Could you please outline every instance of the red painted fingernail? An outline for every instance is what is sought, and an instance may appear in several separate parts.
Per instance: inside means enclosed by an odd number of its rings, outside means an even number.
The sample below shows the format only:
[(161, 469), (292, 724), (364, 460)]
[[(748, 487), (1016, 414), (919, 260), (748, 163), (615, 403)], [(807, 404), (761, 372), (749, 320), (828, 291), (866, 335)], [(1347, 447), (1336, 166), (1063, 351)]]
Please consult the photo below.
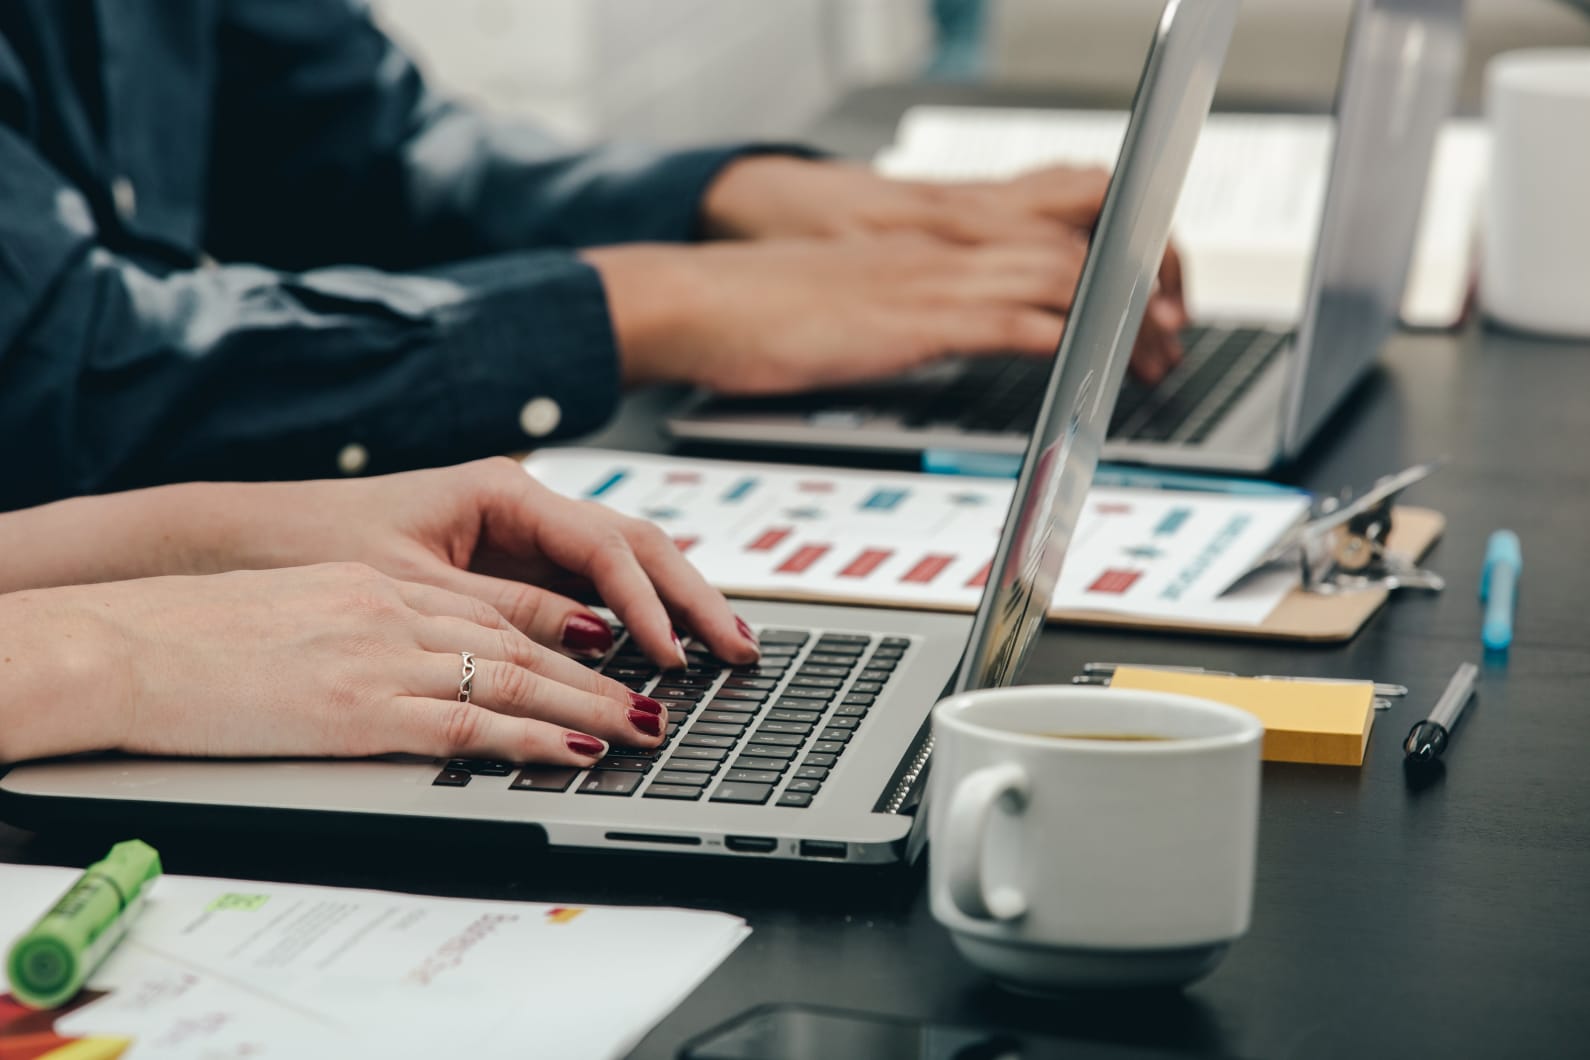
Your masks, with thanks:
[(660, 736), (662, 731), (662, 722), (659, 716), (647, 713), (640, 710), (632, 709), (627, 713), (627, 717), (632, 726), (641, 732), (650, 736)]
[(598, 756), (604, 753), (607, 745), (601, 740), (586, 734), (570, 732), (566, 734), (565, 739), (566, 746), (575, 753), (588, 756)]
[(759, 640), (749, 625), (743, 619), (736, 616), (735, 620), (738, 630), (745, 639), (752, 644), (759, 647)]
[(646, 696), (631, 692), (630, 697), (633, 709), (661, 717), (665, 709), (658, 701)]
[(561, 644), (570, 652), (583, 655), (602, 655), (612, 648), (614, 641), (613, 635), (607, 624), (594, 616), (577, 614), (567, 620), (562, 631)]

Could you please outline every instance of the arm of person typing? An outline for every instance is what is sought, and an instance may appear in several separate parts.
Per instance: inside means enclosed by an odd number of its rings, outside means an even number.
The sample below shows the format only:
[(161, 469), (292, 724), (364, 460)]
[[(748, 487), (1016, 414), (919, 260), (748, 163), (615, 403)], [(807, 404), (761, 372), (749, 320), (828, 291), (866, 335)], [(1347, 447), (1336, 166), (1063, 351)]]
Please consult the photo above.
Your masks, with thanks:
[(0, 447), (13, 457), (0, 481), (0, 509), (174, 479), (312, 477), (440, 464), (524, 447), (528, 442), (591, 429), (609, 414), (618, 390), (617, 356), (601, 279), (591, 267), (564, 251), (522, 252), (399, 275), (353, 266), (294, 271), (247, 265), (173, 268), (110, 251), (103, 243), (86, 203), (14, 129), (0, 121)]

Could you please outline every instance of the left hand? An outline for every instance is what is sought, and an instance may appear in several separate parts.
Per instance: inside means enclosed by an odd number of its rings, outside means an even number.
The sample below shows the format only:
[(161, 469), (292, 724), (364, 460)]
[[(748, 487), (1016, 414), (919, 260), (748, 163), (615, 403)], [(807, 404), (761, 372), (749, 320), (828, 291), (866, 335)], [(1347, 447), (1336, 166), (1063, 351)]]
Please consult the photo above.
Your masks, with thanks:
[[(1104, 169), (1048, 166), (1005, 181), (942, 183), (888, 179), (863, 166), (757, 154), (732, 163), (709, 188), (703, 203), (703, 227), (710, 237), (750, 239), (791, 237), (824, 238), (858, 234), (923, 233), (945, 241), (964, 244), (1045, 242), (1080, 248), (1076, 233), (1090, 234), (1102, 207), (1110, 175)], [(1188, 324), (1181, 259), (1174, 245), (1168, 245), (1159, 273), (1159, 283), (1147, 310), (1166, 339), (1161, 343), (1139, 344), (1133, 359), (1134, 371), (1147, 382), (1155, 382), (1180, 360), (1182, 351), (1174, 333)]]
[(592, 585), (651, 659), (668, 668), (687, 664), (674, 625), (696, 636), (724, 661), (749, 664), (760, 654), (750, 630), (654, 524), (618, 514), (596, 503), (566, 498), (541, 485), (510, 459), (493, 458), (459, 466), (360, 479), (261, 484), (200, 484), (176, 489), (194, 492), (184, 501), (195, 574), (242, 568), (273, 568), (342, 561), (361, 562), (400, 580), (432, 585), (483, 600), (534, 641), (575, 656), (599, 656), (613, 644), (607, 624), (579, 602), (541, 585), (571, 581)]

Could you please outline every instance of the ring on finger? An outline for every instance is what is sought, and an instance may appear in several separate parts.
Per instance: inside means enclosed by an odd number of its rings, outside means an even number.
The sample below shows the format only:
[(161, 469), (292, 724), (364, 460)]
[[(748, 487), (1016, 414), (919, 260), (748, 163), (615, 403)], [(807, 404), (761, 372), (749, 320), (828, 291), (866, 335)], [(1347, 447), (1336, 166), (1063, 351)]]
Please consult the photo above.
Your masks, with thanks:
[(473, 652), (461, 651), (462, 668), (457, 697), (459, 702), (469, 703), (471, 698), (472, 681), (476, 671)]

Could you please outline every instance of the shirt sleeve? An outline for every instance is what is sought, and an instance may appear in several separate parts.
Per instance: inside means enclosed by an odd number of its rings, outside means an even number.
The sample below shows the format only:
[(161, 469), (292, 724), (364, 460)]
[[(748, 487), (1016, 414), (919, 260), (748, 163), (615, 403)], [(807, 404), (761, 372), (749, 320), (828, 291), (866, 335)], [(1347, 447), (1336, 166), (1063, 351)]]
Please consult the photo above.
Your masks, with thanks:
[(519, 252), (399, 274), (355, 266), (292, 271), (243, 264), (168, 271), (112, 253), (99, 239), (87, 204), (15, 130), (0, 123), (0, 450), (11, 455), (0, 478), (0, 507), (21, 507), (71, 494), (119, 489), (178, 479), (311, 477), (432, 465), (525, 447), (529, 442), (590, 430), (610, 413), (618, 388), (615, 343), (599, 276), (567, 251)]
[(745, 144), (666, 152), (632, 144), (573, 150), (532, 125), (453, 104), (431, 93), (413, 62), (377, 27), (357, 0), (226, 0), (219, 30), (218, 88), (207, 244), (216, 255), (299, 267), (330, 260), (403, 268), (533, 247), (580, 247), (621, 242), (690, 240), (697, 235), (700, 200), (722, 167), (747, 152), (811, 153), (794, 145)]

